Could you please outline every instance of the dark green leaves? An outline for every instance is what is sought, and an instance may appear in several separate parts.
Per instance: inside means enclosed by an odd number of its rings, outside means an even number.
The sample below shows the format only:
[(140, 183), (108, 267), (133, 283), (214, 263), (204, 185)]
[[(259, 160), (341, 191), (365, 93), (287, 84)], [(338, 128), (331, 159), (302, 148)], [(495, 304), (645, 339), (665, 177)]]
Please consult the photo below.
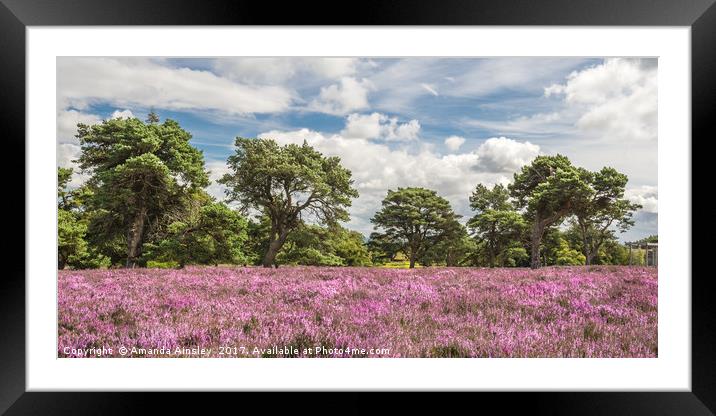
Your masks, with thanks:
[(107, 120), (92, 126), (78, 124), (78, 136), (83, 151), (78, 161), (81, 168), (92, 175), (89, 182), (96, 192), (92, 202), (98, 214), (93, 220), (92, 229), (101, 233), (96, 237), (100, 245), (109, 244), (115, 247), (118, 240), (126, 240), (127, 247), (128, 265), (133, 265), (140, 254), (146, 234), (153, 224), (160, 222), (162, 217), (184, 204), (183, 200), (190, 197), (191, 193), (208, 185), (208, 176), (204, 169), (203, 154), (188, 143), (192, 136), (172, 120), (167, 120), (160, 125), (154, 116), (147, 125), (137, 118)]
[(227, 186), (227, 195), (230, 200), (239, 202), (245, 209), (253, 208), (265, 214), (271, 220), (270, 242), (263, 263), (267, 267), (273, 264), (275, 257), (288, 236), (289, 232), (299, 226), (305, 218), (328, 224), (349, 220), (347, 209), (351, 204), (351, 199), (357, 197), (358, 193), (352, 186), (351, 172), (341, 166), (339, 157), (326, 157), (305, 143), (301, 146), (294, 144), (280, 146), (274, 140), (237, 138), (235, 154), (229, 157), (228, 165), (232, 172), (225, 175), (219, 182)]
[(434, 191), (423, 188), (398, 188), (397, 192), (390, 189), (382, 204), (382, 208), (370, 221), (384, 230), (384, 237), (378, 238), (385, 241), (391, 241), (401, 247), (404, 253), (410, 257), (412, 266), (417, 258), (432, 246), (438, 242), (456, 227), (458, 215), (454, 213), (448, 201), (440, 196)]

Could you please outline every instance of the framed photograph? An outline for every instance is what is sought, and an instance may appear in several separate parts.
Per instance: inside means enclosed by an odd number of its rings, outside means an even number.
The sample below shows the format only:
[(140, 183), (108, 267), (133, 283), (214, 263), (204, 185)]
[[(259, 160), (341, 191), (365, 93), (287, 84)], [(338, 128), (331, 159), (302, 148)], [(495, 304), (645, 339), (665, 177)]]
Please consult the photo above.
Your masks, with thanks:
[[(693, 144), (711, 138), (713, 131), (716, 8), (711, 0), (682, 4), (640, 1), (442, 4), (416, 6), (404, 1), (376, 4), (349, 16), (319, 19), (294, 5), (279, 11), (249, 3), (137, 2), (45, 2), (0, 0), (2, 123), (8, 129), (9, 195), (16, 209), (8, 223), (15, 226), (6, 242), (8, 275), (3, 282), (2, 384), (0, 410), (8, 414), (131, 413), (144, 409), (134, 392), (243, 391), (468, 391), (509, 410), (556, 414), (714, 414), (713, 309), (706, 275), (692, 272), (700, 245), (692, 242)], [(354, 395), (330, 401), (350, 401), (354, 411), (370, 411), (369, 399)], [(508, 399), (498, 391), (523, 396), (527, 409)]]

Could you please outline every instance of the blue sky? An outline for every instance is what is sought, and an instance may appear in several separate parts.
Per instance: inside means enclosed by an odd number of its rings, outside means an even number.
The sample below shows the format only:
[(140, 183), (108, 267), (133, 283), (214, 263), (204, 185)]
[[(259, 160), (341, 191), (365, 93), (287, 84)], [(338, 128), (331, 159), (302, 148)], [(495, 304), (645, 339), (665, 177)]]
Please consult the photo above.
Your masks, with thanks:
[[(95, 123), (111, 117), (136, 116), (144, 119), (151, 107), (163, 118), (173, 118), (193, 135), (192, 143), (203, 152), (213, 179), (226, 172), (225, 159), (231, 154), (234, 137), (270, 137), (282, 143), (307, 142), (325, 154), (337, 155), (353, 173), (360, 196), (352, 205), (350, 227), (367, 235), (373, 229), (369, 221), (388, 190), (400, 186), (426, 186), (447, 198), (459, 214), (471, 216), (467, 199), (475, 184), (509, 183), (514, 172), (539, 154), (566, 154), (575, 164), (594, 170), (609, 165), (629, 175), (628, 198), (645, 206), (636, 215), (637, 225), (620, 238), (629, 241), (657, 233), (657, 59), (595, 58), (114, 58), (62, 58), (57, 60), (57, 165), (70, 166), (78, 154), (76, 122)], [(221, 200), (224, 190), (214, 182), (208, 191)], [(85, 176), (76, 174), (73, 184), (80, 184)]]

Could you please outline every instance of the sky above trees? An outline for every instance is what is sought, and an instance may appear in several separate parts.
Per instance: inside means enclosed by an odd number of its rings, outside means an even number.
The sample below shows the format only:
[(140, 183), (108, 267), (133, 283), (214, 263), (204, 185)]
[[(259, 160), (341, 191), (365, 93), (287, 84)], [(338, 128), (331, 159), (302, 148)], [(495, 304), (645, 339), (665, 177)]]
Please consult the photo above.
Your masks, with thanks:
[[(626, 242), (657, 233), (657, 59), (507, 58), (75, 58), (57, 58), (57, 166), (70, 167), (79, 154), (76, 123), (93, 124), (112, 117), (145, 117), (152, 108), (163, 118), (172, 118), (193, 135), (191, 143), (204, 152), (212, 183), (208, 192), (223, 200), (223, 186), (215, 181), (228, 172), (226, 160), (233, 152), (234, 137), (271, 137), (281, 144), (306, 142), (327, 156), (340, 156), (343, 166), (351, 170), (360, 197), (352, 202), (348, 227), (367, 235), (374, 229), (370, 221), (389, 189), (412, 186), (431, 188), (450, 201), (457, 214), (470, 218), (469, 197), (477, 184), (509, 184), (514, 173), (538, 155), (564, 154), (576, 165), (593, 171), (609, 165), (629, 176), (626, 197), (644, 207), (635, 215), (636, 225), (619, 237)], [(75, 175), (74, 186), (83, 181), (83, 175)]]

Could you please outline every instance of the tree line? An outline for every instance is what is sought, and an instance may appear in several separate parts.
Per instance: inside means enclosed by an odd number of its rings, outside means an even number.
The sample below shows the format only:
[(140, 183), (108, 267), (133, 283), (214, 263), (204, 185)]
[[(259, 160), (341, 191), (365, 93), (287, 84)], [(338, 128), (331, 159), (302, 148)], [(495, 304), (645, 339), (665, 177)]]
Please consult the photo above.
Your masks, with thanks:
[(433, 190), (416, 187), (390, 189), (372, 220), (376, 231), (366, 240), (363, 235), (339, 225), (349, 220), (348, 208), (358, 195), (350, 171), (343, 167), (338, 157), (326, 157), (306, 143), (281, 145), (270, 139), (235, 138), (233, 154), (226, 160), (229, 171), (218, 182), (226, 187), (226, 201), (218, 201), (206, 192), (209, 181), (202, 152), (190, 145), (191, 135), (174, 120), (161, 121), (153, 111), (145, 121), (135, 118), (110, 119), (94, 125), (77, 124), (81, 153), (76, 162), (87, 179), (80, 187), (69, 189), (74, 170), (58, 167), (58, 269), (110, 267), (182, 267), (189, 264), (230, 264), (271, 266), (282, 264), (343, 266), (378, 266), (404, 257), (411, 268), (419, 265), (476, 266), (529, 266), (534, 268), (554, 264), (626, 264), (628, 250), (618, 242), (616, 235), (634, 225), (632, 214), (641, 207), (624, 199), (627, 176), (607, 166), (595, 173), (576, 166), (563, 156), (539, 156), (515, 174), (509, 186), (477, 184), (469, 200), (474, 215), (463, 224), (447, 200)]

